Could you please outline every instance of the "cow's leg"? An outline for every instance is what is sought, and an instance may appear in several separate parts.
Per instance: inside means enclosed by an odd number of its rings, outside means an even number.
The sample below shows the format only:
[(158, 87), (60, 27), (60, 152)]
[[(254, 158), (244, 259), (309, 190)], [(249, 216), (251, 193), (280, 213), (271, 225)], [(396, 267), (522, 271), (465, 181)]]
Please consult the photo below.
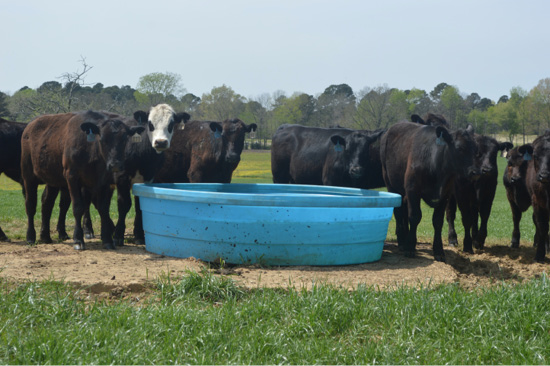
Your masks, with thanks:
[(34, 225), (34, 217), (36, 213), (37, 199), (37, 193), (38, 183), (25, 180), (24, 182), (25, 200), (25, 206), (27, 215), (28, 223), (26, 236), (26, 240), (28, 244), (34, 244), (36, 241), (36, 231)]
[(59, 215), (56, 229), (57, 229), (59, 240), (62, 241), (68, 240), (70, 238), (66, 231), (66, 216), (70, 206), (71, 202), (70, 196), (69, 192), (67, 188), (60, 188), (60, 192)]
[(417, 228), (420, 222), (422, 217), (421, 206), (421, 202), (420, 197), (413, 193), (407, 191), (408, 209), (408, 217), (409, 229), (406, 242), (405, 255), (409, 257), (413, 257), (415, 256), (417, 240)]
[(79, 183), (77, 174), (70, 169), (65, 169), (64, 175), (67, 182), (73, 208), (73, 214), (75, 221), (75, 225), (73, 234), (74, 248), (76, 250), (86, 250), (83, 234), (82, 223), (82, 217), (86, 207), (85, 201), (82, 195), (81, 185)]
[(520, 228), (520, 223), (522, 216), (522, 212), (520, 208), (514, 203), (510, 201), (510, 205), (512, 213), (513, 223), (513, 230), (512, 234), (511, 245), (509, 245), (513, 248), (519, 248), (520, 242), (520, 235), (521, 237)]
[(51, 217), (53, 209), (59, 190), (59, 188), (46, 185), (46, 186), (43, 192), (41, 202), (42, 202), (42, 206), (41, 210), (42, 214), (42, 221), (40, 233), (40, 241), (44, 243), (52, 243), (50, 232), (50, 225)]
[(449, 245), (454, 246), (458, 246), (458, 241), (454, 223), (456, 218), (457, 205), (455, 196), (453, 195), (449, 200), (447, 204), (446, 211), (446, 218), (448, 225), (448, 239)]
[(92, 200), (90, 191), (86, 189), (82, 189), (82, 193), (86, 207), (83, 216), (83, 230), (85, 239), (94, 239), (95, 237), (93, 227), (90, 210)]
[(101, 222), (101, 237), (104, 249), (116, 249), (113, 240), (113, 231), (114, 227), (113, 222), (110, 217), (110, 204), (112, 195), (112, 191), (110, 189), (108, 185), (105, 189), (101, 189), (97, 191), (96, 201), (97, 201), (96, 206), (100, 216)]
[(126, 227), (125, 222), (126, 216), (130, 209), (132, 204), (132, 200), (130, 190), (130, 181), (123, 176), (119, 176), (121, 177), (117, 177), (117, 200), (118, 216), (118, 220), (115, 227), (114, 234), (114, 241), (115, 245), (120, 246), (124, 246), (124, 236)]
[(480, 223), (478, 231), (477, 228), (477, 215), (476, 220), (473, 224), (473, 229), (472, 233), (473, 239), (473, 244), (475, 248), (479, 249), (483, 249), (488, 232), (487, 228), (491, 210), (492, 202), (489, 204), (485, 204), (480, 206), (479, 215)]
[(0, 228), (0, 241), (7, 242), (11, 241), (9, 239), (3, 231), (1, 227)]
[(445, 253), (443, 248), (442, 237), (442, 228), (443, 226), (446, 203), (447, 202), (443, 201), (434, 208), (432, 219), (432, 222), (434, 230), (433, 247), (434, 260), (438, 261), (445, 262)]
[(134, 232), (135, 244), (140, 245), (144, 245), (145, 241), (143, 225), (142, 212), (140, 206), (140, 201), (138, 196), (135, 196), (134, 200), (135, 204)]
[(545, 258), (546, 250), (546, 245), (548, 241), (549, 220), (550, 216), (548, 209), (545, 207), (536, 206), (534, 203), (533, 208), (533, 220), (535, 224), (536, 228), (534, 243), (537, 247), (536, 251), (535, 260), (539, 262), (543, 262)]

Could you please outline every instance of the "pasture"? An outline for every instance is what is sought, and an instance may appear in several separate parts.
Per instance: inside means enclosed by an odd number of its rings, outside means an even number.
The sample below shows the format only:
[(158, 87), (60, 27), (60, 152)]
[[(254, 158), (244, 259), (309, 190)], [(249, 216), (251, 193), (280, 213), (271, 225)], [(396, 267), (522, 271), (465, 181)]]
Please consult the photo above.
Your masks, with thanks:
[[(101, 363), (147, 364), (154, 363), (322, 364), (367, 363), (398, 364), (520, 364), (546, 364), (550, 361), (549, 340), (550, 285), (545, 274), (548, 264), (535, 263), (532, 243), (534, 231), (530, 210), (523, 215), (521, 247), (515, 250), (509, 248), (512, 226), (511, 214), (500, 177), (489, 225), (489, 234), (484, 252), (469, 255), (446, 245), (447, 264), (434, 262), (431, 253), (431, 210), (423, 205), (423, 219), (419, 227), (418, 258), (406, 258), (396, 249), (393, 219), (390, 223), (386, 247), (380, 262), (354, 266), (332, 267), (308, 267), (214, 266), (192, 259), (175, 259), (151, 254), (127, 240), (126, 245), (114, 252), (102, 249), (96, 238), (85, 252), (74, 251), (70, 242), (29, 246), (24, 243), (26, 220), (23, 197), (18, 185), (0, 175), (0, 225), (13, 242), (0, 244), (0, 311), (1, 329), (0, 363), (26, 363)], [(241, 162), (233, 177), (233, 182), (252, 183), (271, 183), (269, 151), (244, 151)], [(132, 232), (133, 208), (127, 219), (127, 237)], [(499, 177), (507, 161), (499, 157)], [(74, 221), (69, 211), (68, 229), (71, 234)], [(113, 198), (110, 215), (116, 217), (116, 202)], [(99, 216), (92, 210), (95, 227), (99, 229)], [(456, 227), (462, 243), (459, 213)], [(52, 229), (56, 226), (57, 206), (53, 215)], [(39, 210), (35, 224), (40, 225)], [(446, 244), (447, 227), (443, 231)]]

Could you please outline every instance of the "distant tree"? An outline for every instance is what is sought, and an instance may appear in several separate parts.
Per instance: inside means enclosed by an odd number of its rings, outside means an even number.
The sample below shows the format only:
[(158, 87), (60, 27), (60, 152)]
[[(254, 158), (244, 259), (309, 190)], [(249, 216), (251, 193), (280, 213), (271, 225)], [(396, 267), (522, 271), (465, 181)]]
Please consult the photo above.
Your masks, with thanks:
[[(448, 86), (441, 92), (440, 97), (441, 113), (446, 116), (447, 120), (451, 127), (455, 126), (458, 127), (466, 127), (460, 122), (465, 122), (465, 115), (464, 101), (459, 92), (458, 88), (452, 86)], [(464, 117), (462, 119), (459, 117)]]
[(424, 115), (432, 110), (432, 102), (428, 94), (424, 90), (413, 88), (413, 89), (405, 91), (407, 103), (408, 103), (408, 117), (413, 114)]
[(509, 101), (509, 97), (506, 95), (502, 95), (499, 99), (497, 103), (498, 104), (503, 103), (507, 103)]
[(373, 88), (366, 87), (357, 94), (360, 101), (357, 107), (357, 112), (354, 119), (356, 126), (360, 129), (368, 129), (373, 130), (381, 128), (387, 128), (392, 124), (397, 122), (400, 117), (396, 116), (395, 108), (392, 108), (392, 96), (396, 90), (395, 89), (391, 89), (386, 85)]
[(481, 111), (487, 111), (489, 107), (490, 107), (494, 104), (493, 101), (487, 98), (482, 98), (476, 106), (476, 110), (477, 109)]
[(218, 87), (214, 87), (209, 94), (203, 94), (199, 108), (201, 116), (206, 119), (221, 121), (232, 118), (237, 118), (242, 112), (244, 108), (245, 98), (233, 91), (233, 89), (225, 85)]
[(11, 119), (10, 114), (8, 107), (8, 95), (2, 92), (0, 92), (0, 117), (7, 119)]
[[(532, 99), (533, 107), (533, 111), (540, 124), (544, 128), (550, 128), (550, 78), (546, 78), (540, 80), (538, 84), (530, 91), (529, 95)], [(539, 129), (538, 134), (542, 133), (543, 131)]]
[(315, 110), (315, 99), (313, 96), (303, 93), (297, 93), (288, 98), (281, 96), (277, 99), (276, 105), (273, 111), (273, 118), (276, 123), (272, 125), (273, 131), (282, 124), (298, 124), (308, 126), (315, 126), (317, 125), (311, 118)]
[(521, 132), (521, 128), (518, 122), (517, 113), (512, 104), (507, 102), (501, 102), (494, 106), (488, 109), (489, 119), (491, 120), (499, 126), (501, 130), (508, 132), (509, 141), (513, 142), (515, 135)]
[(136, 88), (139, 93), (148, 96), (150, 105), (155, 105), (161, 103), (172, 94), (178, 98), (184, 95), (186, 91), (183, 85), (181, 76), (178, 74), (167, 72), (166, 73), (154, 72), (140, 77)]
[(197, 115), (199, 112), (199, 107), (201, 102), (201, 98), (191, 93), (188, 93), (183, 96), (182, 96), (180, 100), (181, 104), (181, 109), (191, 115), (192, 119), (199, 119), (201, 118)]
[(356, 98), (351, 87), (346, 84), (341, 84), (339, 85), (332, 85), (326, 88), (324, 92), (317, 98), (317, 120), (319, 126), (326, 127), (333, 125), (347, 126), (352, 127), (353, 117), (355, 113)]
[(430, 93), (430, 96), (432, 100), (435, 107), (438, 107), (440, 102), (441, 95), (445, 89), (449, 86), (447, 83), (441, 82), (443, 83), (439, 83)]

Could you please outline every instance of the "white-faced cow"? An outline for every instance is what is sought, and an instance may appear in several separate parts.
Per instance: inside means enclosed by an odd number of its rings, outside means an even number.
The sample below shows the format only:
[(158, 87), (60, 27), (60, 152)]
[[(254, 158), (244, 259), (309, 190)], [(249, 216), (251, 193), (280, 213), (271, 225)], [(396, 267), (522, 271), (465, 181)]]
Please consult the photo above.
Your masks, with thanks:
[(396, 232), (399, 248), (404, 251), (406, 256), (414, 257), (417, 243), (417, 227), (422, 218), (421, 199), (434, 209), (432, 220), (434, 229), (433, 250), (434, 258), (439, 261), (446, 261), (441, 236), (446, 204), (454, 189), (455, 178), (460, 175), (474, 180), (479, 177), (479, 170), (475, 165), (474, 160), (477, 150), (471, 126), (465, 130), (459, 130), (451, 133), (443, 126), (426, 126), (409, 122), (400, 122), (390, 127), (382, 137), (380, 153), (384, 178), (388, 191), (402, 195), (402, 206), (394, 209), (396, 224)]
[(165, 152), (165, 162), (154, 181), (162, 183), (186, 182), (197, 183), (231, 183), (233, 172), (239, 164), (246, 134), (256, 130), (257, 125), (253, 123), (249, 125), (238, 119), (229, 119), (222, 122), (208, 121), (191, 121), (186, 123), (184, 128), (175, 131), (172, 141), (172, 147)]
[[(125, 219), (132, 205), (131, 188), (133, 183), (150, 183), (156, 180), (156, 176), (164, 163), (167, 152), (171, 150), (171, 142), (175, 133), (181, 125), (189, 121), (190, 115), (184, 112), (176, 113), (168, 104), (161, 104), (151, 108), (149, 112), (140, 111), (134, 112), (134, 119), (126, 119), (125, 123), (130, 126), (145, 126), (147, 133), (138, 141), (131, 141), (126, 145), (124, 169), (114, 174), (118, 197), (118, 219), (114, 233), (114, 241), (116, 245), (124, 245)], [(142, 222), (142, 215), (139, 203), (139, 197), (135, 197), (134, 239), (137, 244), (143, 244), (145, 239)]]
[[(111, 194), (110, 186), (113, 180), (112, 172), (123, 170), (126, 144), (131, 137), (144, 131), (142, 126), (130, 127), (124, 123), (125, 117), (102, 112), (88, 111), (86, 112), (45, 115), (32, 120), (23, 133), (21, 143), (22, 152), (21, 159), (21, 168), (25, 194), (25, 202), (28, 219), (27, 243), (35, 243), (36, 233), (34, 227), (34, 217), (36, 210), (37, 190), (38, 184), (46, 184), (52, 187), (68, 188), (71, 198), (75, 220), (75, 227), (73, 237), (76, 250), (85, 249), (81, 218), (91, 199), (97, 207), (101, 218), (101, 238), (105, 248), (113, 249), (113, 223), (109, 216), (109, 210)], [(90, 195), (82, 195), (86, 191)]]

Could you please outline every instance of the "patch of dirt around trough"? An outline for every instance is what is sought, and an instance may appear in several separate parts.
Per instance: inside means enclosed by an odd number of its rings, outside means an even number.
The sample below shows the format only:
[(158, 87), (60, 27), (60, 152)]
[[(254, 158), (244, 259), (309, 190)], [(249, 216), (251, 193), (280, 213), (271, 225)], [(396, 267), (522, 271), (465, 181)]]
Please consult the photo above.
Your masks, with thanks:
[(458, 283), (467, 288), (490, 285), (504, 280), (518, 282), (537, 277), (548, 269), (548, 265), (534, 262), (534, 248), (525, 246), (515, 249), (504, 246), (487, 247), (482, 253), (469, 255), (449, 246), (445, 247), (447, 263), (433, 261), (431, 245), (419, 243), (416, 258), (406, 258), (397, 248), (396, 243), (386, 243), (381, 261), (357, 265), (316, 267), (309, 266), (276, 267), (242, 266), (229, 266), (221, 269), (194, 258), (183, 259), (168, 257), (147, 252), (144, 246), (128, 244), (114, 251), (104, 250), (99, 241), (88, 241), (88, 249), (84, 251), (75, 251), (70, 243), (27, 245), (23, 242), (0, 242), (0, 276), (15, 282), (42, 280), (61, 280), (96, 294), (108, 294), (115, 296), (125, 293), (139, 293), (151, 288), (159, 277), (169, 275), (174, 278), (182, 277), (187, 270), (199, 272), (206, 267), (216, 273), (229, 276), (238, 284), (247, 288), (268, 287), (281, 287), (310, 288), (314, 284), (328, 283), (353, 289), (360, 284), (382, 288), (389, 288), (403, 284), (410, 286), (426, 286), (444, 283)]

